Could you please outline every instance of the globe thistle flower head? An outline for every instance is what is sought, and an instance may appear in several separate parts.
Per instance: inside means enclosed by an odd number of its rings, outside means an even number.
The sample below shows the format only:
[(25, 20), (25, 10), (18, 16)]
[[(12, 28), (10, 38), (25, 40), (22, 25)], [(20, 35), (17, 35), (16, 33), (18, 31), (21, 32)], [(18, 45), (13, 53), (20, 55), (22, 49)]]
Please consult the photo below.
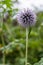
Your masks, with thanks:
[(29, 27), (30, 25), (30, 27), (35, 25), (36, 21), (36, 15), (32, 10), (28, 9), (23, 9), (25, 10), (20, 11), (17, 16), (17, 20), (20, 25), (24, 27)]

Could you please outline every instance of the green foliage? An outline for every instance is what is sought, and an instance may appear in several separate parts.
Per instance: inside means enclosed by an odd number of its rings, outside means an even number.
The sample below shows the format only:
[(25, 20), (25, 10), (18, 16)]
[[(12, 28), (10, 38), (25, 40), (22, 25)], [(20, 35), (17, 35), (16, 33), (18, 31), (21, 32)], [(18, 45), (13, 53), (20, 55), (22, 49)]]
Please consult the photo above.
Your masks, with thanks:
[(43, 65), (43, 58), (40, 58), (42, 59), (38, 62), (33, 65)]
[[(17, 20), (15, 18), (14, 20), (12, 19), (14, 15), (15, 17), (16, 13), (17, 15), (18, 9), (14, 8), (13, 10), (12, 8), (13, 4), (12, 0), (2, 0), (4, 1), (0, 1), (0, 8), (1, 8), (4, 10), (0, 12), (0, 63), (4, 63), (2, 61), (3, 55), (3, 51), (5, 51), (5, 54), (6, 64), (13, 65), (25, 65), (25, 52), (26, 40), (25, 42), (26, 38), (26, 34), (25, 30), (26, 32), (25, 28), (23, 28), (17, 24)], [(28, 65), (39, 65), (43, 64), (43, 12), (39, 12), (37, 15), (37, 21), (35, 26), (31, 28), (33, 29), (30, 30), (30, 35), (27, 36), (29, 36), (28, 45), (28, 61), (30, 64)], [(4, 17), (4, 13), (5, 14), (8, 13), (7, 16)], [(17, 3), (19, 1), (15, 0), (14, 3)], [(6, 8), (3, 6), (6, 5)], [(41, 60), (39, 59), (42, 58)]]

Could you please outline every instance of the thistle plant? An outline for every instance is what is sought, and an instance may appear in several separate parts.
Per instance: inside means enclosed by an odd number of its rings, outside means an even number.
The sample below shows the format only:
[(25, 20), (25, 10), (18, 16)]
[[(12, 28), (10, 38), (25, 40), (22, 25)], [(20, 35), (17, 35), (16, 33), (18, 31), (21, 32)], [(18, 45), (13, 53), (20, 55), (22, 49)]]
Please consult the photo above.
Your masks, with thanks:
[(26, 59), (25, 63), (26, 65), (29, 64), (27, 61), (28, 47), (28, 27), (29, 29), (29, 34), (30, 32), (30, 28), (35, 25), (36, 21), (36, 16), (35, 12), (29, 9), (24, 9), (20, 11), (17, 16), (17, 20), (18, 22), (22, 27), (26, 28), (26, 58), (24, 59)]

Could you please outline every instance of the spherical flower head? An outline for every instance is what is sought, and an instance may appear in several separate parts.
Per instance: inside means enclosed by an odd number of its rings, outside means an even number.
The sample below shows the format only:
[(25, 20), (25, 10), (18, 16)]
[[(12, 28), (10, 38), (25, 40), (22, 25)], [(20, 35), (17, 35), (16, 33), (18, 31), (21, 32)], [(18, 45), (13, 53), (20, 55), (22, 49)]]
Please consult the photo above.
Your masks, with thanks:
[(28, 9), (23, 9), (25, 10), (20, 11), (17, 16), (17, 20), (20, 25), (24, 27), (29, 27), (30, 25), (30, 27), (35, 25), (36, 21), (36, 15), (32, 10)]

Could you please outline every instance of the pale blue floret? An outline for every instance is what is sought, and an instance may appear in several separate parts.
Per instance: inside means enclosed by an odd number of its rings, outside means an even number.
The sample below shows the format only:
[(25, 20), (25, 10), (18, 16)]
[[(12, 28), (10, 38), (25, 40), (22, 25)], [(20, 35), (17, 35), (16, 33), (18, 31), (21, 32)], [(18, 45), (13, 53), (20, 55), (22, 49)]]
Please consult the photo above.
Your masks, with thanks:
[(22, 11), (18, 13), (17, 18), (19, 24), (24, 27), (34, 26), (36, 22), (36, 14), (31, 10), (28, 9), (26, 10), (27, 9), (23, 10)]

